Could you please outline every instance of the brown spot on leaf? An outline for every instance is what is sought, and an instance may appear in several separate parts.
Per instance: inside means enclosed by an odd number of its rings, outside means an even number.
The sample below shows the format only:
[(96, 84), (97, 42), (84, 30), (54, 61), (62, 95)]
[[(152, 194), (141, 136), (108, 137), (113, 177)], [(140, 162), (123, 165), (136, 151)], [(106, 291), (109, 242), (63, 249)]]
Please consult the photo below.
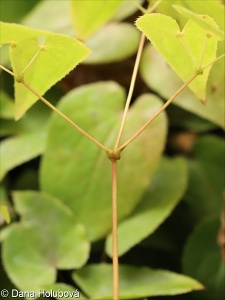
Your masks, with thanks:
[(211, 93), (215, 93), (217, 89), (217, 87), (216, 86), (212, 86), (211, 89)]

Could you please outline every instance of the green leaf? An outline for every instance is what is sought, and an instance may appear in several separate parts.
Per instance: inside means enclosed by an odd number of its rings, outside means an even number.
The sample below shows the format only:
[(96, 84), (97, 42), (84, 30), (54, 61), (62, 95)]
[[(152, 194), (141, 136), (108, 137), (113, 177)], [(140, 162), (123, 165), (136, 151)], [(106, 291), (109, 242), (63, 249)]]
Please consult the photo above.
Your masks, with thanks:
[[(202, 285), (193, 279), (189, 277), (164, 270), (156, 270), (145, 267), (136, 267), (125, 265), (120, 265), (120, 299), (130, 299), (163, 295), (175, 295), (189, 292), (196, 289), (202, 289)], [(100, 264), (94, 265), (89, 265), (73, 273), (73, 278), (75, 281), (85, 292), (89, 296), (93, 299), (112, 299), (112, 266), (108, 264)]]
[(38, 131), (45, 129), (48, 121), (48, 119), (51, 113), (51, 110), (45, 104), (40, 101), (35, 104), (37, 105), (32, 106), (20, 120), (16, 121), (12, 119), (8, 120), (9, 119), (5, 119), (1, 120), (0, 132), (0, 136), (17, 135), (21, 135), (25, 133), (30, 133)]
[(3, 265), (10, 279), (19, 289), (29, 291), (37, 291), (47, 285), (53, 284), (56, 278), (56, 269), (70, 269), (82, 267), (87, 260), (89, 253), (89, 245), (84, 227), (78, 223), (72, 212), (60, 200), (37, 192), (29, 191), (23, 192), (14, 192), (13, 195), (15, 206), (21, 217), (22, 222), (10, 226), (8, 231), (5, 236), (3, 243)]
[(218, 25), (214, 22), (212, 18), (206, 15), (200, 15), (193, 12), (189, 10), (188, 9), (178, 5), (173, 5), (174, 8), (180, 13), (189, 19), (193, 21), (207, 31), (212, 34), (216, 36), (221, 40), (224, 40), (225, 36), (224, 38), (225, 33), (221, 30), (219, 29)]
[(4, 205), (0, 205), (0, 214), (9, 225), (10, 221), (10, 215), (8, 209), (8, 207)]
[(46, 31), (33, 29), (33, 28), (26, 27), (21, 25), (12, 23), (0, 22), (0, 33), (1, 31), (0, 40), (0, 45), (7, 44), (15, 43), (19, 41), (24, 39), (37, 37), (42, 36), (48, 36), (53, 34), (53, 33)]
[[(217, 0), (197, 1), (175, 0), (171, 1), (161, 1), (157, 7), (157, 12), (168, 15), (177, 20), (178, 24), (183, 28), (185, 26), (187, 19), (176, 10), (174, 9), (173, 5), (176, 5), (185, 7), (195, 13), (200, 14), (208, 15), (213, 18), (223, 31), (224, 29), (224, 6), (221, 2), (221, 0)], [(153, 4), (158, 0), (152, 0)]]
[(24, 192), (17, 192), (13, 193), (16, 209), (20, 214), (23, 220), (23, 225), (32, 229), (39, 237), (40, 241), (45, 249), (45, 257), (55, 268), (62, 269), (80, 268), (87, 260), (89, 253), (89, 245), (84, 227), (80, 223), (79, 225), (72, 211), (59, 200), (55, 198), (36, 192), (26, 191)]
[[(58, 197), (72, 209), (81, 223), (85, 225), (91, 239), (95, 240), (107, 234), (111, 229), (111, 165), (104, 152), (100, 150), (84, 136), (77, 132), (68, 124), (58, 116), (53, 115), (50, 122), (47, 145), (42, 161), (40, 179), (42, 190)], [(90, 134), (110, 148), (114, 146), (120, 123), (125, 99), (124, 90), (114, 82), (101, 82), (77, 88), (66, 95), (57, 107)], [(161, 114), (142, 134), (122, 154), (122, 158), (119, 163), (118, 178), (118, 204), (119, 220), (130, 214), (139, 201), (155, 170), (165, 144), (166, 132), (166, 121), (165, 114)], [(153, 95), (147, 94), (139, 98), (129, 111), (122, 142), (126, 140), (140, 128), (161, 106), (161, 101)], [(131, 170), (135, 170), (136, 176), (131, 176)]]
[[(159, 225), (168, 217), (184, 193), (187, 182), (187, 174), (185, 162), (183, 159), (179, 158), (172, 160), (164, 158), (161, 162), (159, 168), (154, 175), (151, 183), (140, 202), (131, 216), (120, 223), (118, 229), (118, 251), (119, 255), (122, 255), (149, 235), (154, 232)], [(107, 253), (112, 256), (112, 241), (111, 234), (107, 240), (106, 247)]]
[(85, 63), (108, 63), (122, 60), (134, 54), (138, 48), (139, 40), (139, 34), (133, 25), (126, 23), (110, 23), (101, 29), (94, 35), (87, 40), (86, 44), (89, 48), (93, 50), (92, 54), (85, 60)]
[(21, 1), (15, 0), (10, 0), (8, 4), (10, 5), (3, 5), (4, 2), (1, 3), (1, 19), (2, 21), (11, 22), (20, 22), (21, 18), (29, 12), (36, 3), (38, 1), (34, 0), (28, 0), (30, 1), (24, 0), (19, 0)]
[(45, 247), (40, 241), (38, 237), (36, 232), (29, 228), (23, 227), (19, 225), (14, 225), (5, 239), (3, 243), (2, 255), (3, 261), (3, 265), (11, 281), (18, 287), (22, 290), (34, 290), (38, 289), (41, 285), (46, 284), (50, 284), (54, 282), (56, 277), (56, 271), (53, 264), (51, 264), (51, 260), (47, 261), (45, 251)]
[(73, 36), (75, 35), (71, 18), (70, 17), (70, 5), (69, 1), (61, 1), (55, 0), (45, 1), (47, 0), (38, 2), (36, 6), (26, 16), (22, 21), (23, 25), (38, 29), (47, 30), (57, 33)]
[[(1, 23), (1, 43), (11, 43), (10, 56), (13, 71), (16, 75), (17, 79), (22, 78), (35, 90), (42, 95), (53, 85), (68, 73), (90, 53), (90, 50), (83, 44), (77, 40), (66, 36), (28, 28), (27, 27), (15, 24)], [(32, 93), (23, 85), (15, 80), (15, 95), (16, 107), (15, 118), (18, 120), (38, 99), (38, 97)]]
[[(225, 107), (224, 106), (224, 60), (222, 59), (213, 65), (208, 81), (206, 93), (206, 104), (202, 105), (190, 90), (186, 88), (184, 91), (173, 100), (173, 104), (177, 105), (182, 108), (208, 120), (225, 129), (224, 111)], [(142, 77), (148, 86), (164, 98), (168, 99), (172, 95), (182, 86), (182, 82), (176, 74), (170, 68), (160, 54), (158, 54), (152, 45), (148, 45), (144, 50), (140, 68)]]
[(183, 259), (183, 266), (184, 272), (202, 282), (205, 286), (205, 290), (199, 294), (192, 293), (193, 299), (204, 300), (212, 300), (216, 299), (221, 300), (223, 299), (224, 292), (225, 272), (224, 263), (219, 247), (217, 243), (217, 238), (219, 230), (219, 225), (218, 218), (212, 218), (204, 221), (197, 226), (194, 231), (189, 238), (185, 247)]
[(14, 104), (9, 96), (3, 91), (1, 91), (0, 94), (0, 118), (7, 119), (13, 119), (14, 117)]
[(89, 37), (103, 25), (109, 21), (113, 16), (116, 12), (118, 8), (124, 0), (112, 1), (104, 1), (104, 3), (100, 0), (90, 1), (92, 0), (87, 0), (75, 1), (71, 0), (72, 18), (76, 34), (78, 39), (83, 40), (87, 39)]
[(0, 180), (2, 180), (7, 173), (9, 171), (21, 164), (30, 160), (38, 156), (43, 153), (45, 147), (46, 137), (46, 130), (41, 130), (21, 135), (13, 137), (6, 139), (1, 142), (0, 153), (1, 157)]
[(188, 205), (188, 208), (191, 224), (195, 221), (200, 221), (207, 217), (219, 215), (222, 209), (224, 201), (223, 202), (224, 180), (224, 142), (222, 138), (211, 136), (206, 136), (198, 139), (195, 144), (192, 156), (192, 159), (188, 160), (189, 176), (189, 185), (185, 196), (185, 200)]
[[(175, 20), (167, 16), (156, 13), (154, 14), (146, 15), (139, 18), (136, 23), (137, 27), (149, 38), (154, 46), (165, 59), (171, 67), (181, 78), (185, 82), (196, 72), (196, 68), (202, 67), (213, 61), (216, 57), (216, 54), (218, 38), (213, 36), (207, 37), (206, 31), (192, 21), (188, 21), (183, 30), (181, 31)], [(207, 81), (211, 66), (204, 70), (203, 75), (197, 77), (194, 81), (189, 84), (189, 87), (203, 103), (205, 102)]]

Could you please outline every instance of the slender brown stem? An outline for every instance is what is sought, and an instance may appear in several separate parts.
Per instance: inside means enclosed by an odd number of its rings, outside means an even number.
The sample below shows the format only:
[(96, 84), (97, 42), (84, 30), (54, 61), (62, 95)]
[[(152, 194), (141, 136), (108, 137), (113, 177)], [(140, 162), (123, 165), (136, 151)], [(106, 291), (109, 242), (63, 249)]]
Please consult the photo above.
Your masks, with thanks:
[(160, 113), (166, 109), (166, 108), (183, 89), (199, 75), (200, 74), (196, 73), (182, 85), (170, 98), (147, 122), (128, 140), (121, 146), (116, 150), (121, 150), (121, 151), (135, 139), (142, 133), (145, 129)]
[(118, 246), (117, 225), (117, 160), (112, 160), (112, 239), (113, 259), (113, 300), (119, 300), (119, 271), (118, 252)]
[(135, 83), (137, 75), (139, 65), (141, 56), (142, 53), (145, 40), (145, 35), (142, 33), (140, 40), (139, 46), (138, 50), (134, 67), (132, 76), (129, 90), (127, 98), (125, 107), (121, 124), (119, 131), (114, 149), (116, 149), (118, 146), (121, 138), (125, 123), (129, 107), (130, 103), (133, 93)]
[(91, 136), (76, 124), (64, 114), (60, 111), (47, 100), (31, 87), (28, 83), (23, 80), (22, 79), (21, 83), (34, 94), (43, 102), (54, 111), (63, 118), (71, 125), (82, 134), (85, 136), (103, 150), (107, 153), (109, 152), (109, 149), (103, 145)]
[(214, 60), (203, 67), (202, 66), (202, 70), (206, 69), (208, 67), (213, 64), (217, 61), (221, 59), (221, 58), (225, 56), (225, 53), (221, 55)]
[(0, 64), (0, 68), (8, 73), (14, 77), (16, 76), (13, 72), (1, 65)]

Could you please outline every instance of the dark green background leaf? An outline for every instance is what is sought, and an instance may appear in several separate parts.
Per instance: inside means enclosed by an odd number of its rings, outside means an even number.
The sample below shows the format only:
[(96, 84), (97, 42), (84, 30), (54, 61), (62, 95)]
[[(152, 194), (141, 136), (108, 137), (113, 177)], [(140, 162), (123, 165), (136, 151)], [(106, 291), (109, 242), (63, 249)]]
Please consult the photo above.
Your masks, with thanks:
[(192, 299), (205, 300), (220, 300), (224, 299), (224, 291), (225, 273), (224, 262), (222, 258), (220, 247), (217, 243), (217, 238), (219, 230), (219, 223), (218, 218), (204, 220), (194, 231), (189, 238), (185, 248), (183, 259), (183, 269), (186, 274), (193, 277), (202, 282), (205, 286), (205, 290), (200, 293), (193, 293)]

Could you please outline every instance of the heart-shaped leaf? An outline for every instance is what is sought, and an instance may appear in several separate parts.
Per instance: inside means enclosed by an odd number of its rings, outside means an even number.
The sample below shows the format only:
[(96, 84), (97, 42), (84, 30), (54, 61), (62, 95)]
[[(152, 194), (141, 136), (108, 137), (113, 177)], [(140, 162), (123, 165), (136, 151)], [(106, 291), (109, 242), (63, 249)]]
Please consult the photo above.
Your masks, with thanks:
[(18, 287), (22, 290), (30, 291), (38, 289), (41, 285), (50, 284), (54, 282), (56, 277), (56, 271), (54, 267), (46, 258), (45, 250), (36, 233), (32, 229), (23, 227), (19, 225), (13, 225), (9, 233), (5, 239), (3, 243), (2, 255), (4, 268), (11, 281)]
[[(181, 159), (170, 160), (164, 158), (161, 162), (159, 168), (154, 175), (148, 190), (145, 193), (142, 199), (131, 216), (120, 223), (118, 229), (118, 251), (119, 255), (122, 255), (135, 245), (152, 233), (168, 216), (181, 198), (185, 190), (187, 181), (187, 174), (185, 162)], [(112, 240), (111, 235), (107, 240), (106, 247), (107, 253), (112, 257)]]
[[(165, 59), (171, 67), (181, 78), (185, 82), (194, 74), (199, 67), (203, 67), (214, 60), (216, 58), (216, 54), (218, 38), (217, 37), (208, 35), (206, 31), (192, 21), (188, 21), (183, 30), (181, 31), (176, 21), (170, 17), (156, 13), (154, 14), (146, 15), (139, 18), (136, 23), (137, 27), (149, 38), (154, 46)], [(207, 81), (211, 66), (204, 70), (203, 75), (199, 76), (192, 82), (188, 86), (197, 96), (202, 102), (205, 102), (206, 87)]]
[[(47, 145), (43, 158), (40, 177), (42, 190), (58, 197), (70, 207), (78, 218), (86, 227), (91, 239), (95, 240), (109, 233), (111, 226), (111, 164), (104, 152), (100, 150), (84, 136), (77, 132), (59, 117), (54, 114), (50, 122)], [(110, 148), (114, 146), (121, 118), (125, 96), (121, 87), (112, 82), (100, 82), (75, 89), (62, 99), (58, 108), (90, 134)], [(120, 220), (130, 213), (139, 201), (155, 170), (165, 144), (166, 130), (166, 121), (165, 114), (161, 114), (122, 154), (122, 159), (118, 163), (118, 212)], [(139, 129), (161, 105), (161, 101), (153, 95), (147, 94), (140, 97), (132, 107), (129, 113), (123, 137), (123, 142)], [(131, 178), (131, 170), (136, 170)]]
[(223, 31), (219, 29), (218, 25), (214, 22), (212, 18), (206, 15), (200, 15), (193, 12), (189, 10), (188, 9), (178, 5), (173, 5), (174, 8), (180, 13), (189, 19), (195, 22), (196, 23), (208, 32), (216, 36), (221, 40), (224, 40), (224, 33)]
[[(140, 268), (131, 266), (120, 265), (120, 276), (119, 274), (120, 282), (120, 299), (132, 299), (163, 295), (175, 295), (189, 292), (193, 290), (197, 290), (202, 289), (202, 285), (195, 280), (189, 277), (164, 270), (156, 270), (145, 267)], [(77, 284), (81, 287), (83, 291), (93, 299), (112, 299), (112, 266), (108, 264), (100, 264), (96, 265), (89, 265), (73, 273), (73, 278)]]
[[(15, 225), (7, 234), (3, 243), (3, 263), (9, 277), (16, 286), (23, 290), (34, 290), (39, 289), (46, 284), (53, 284), (56, 276), (56, 269), (67, 269), (78, 268), (84, 265), (89, 255), (89, 245), (84, 226), (78, 223), (70, 209), (57, 199), (37, 192), (29, 191), (15, 192), (13, 196), (16, 208), (24, 223)], [(35, 279), (31, 280), (30, 279), (35, 273)]]
[(1, 23), (1, 44), (7, 43), (11, 43), (10, 54), (10, 58), (13, 70), (16, 75), (15, 86), (15, 94), (16, 108), (15, 117), (17, 121), (26, 111), (33, 104), (38, 100), (38, 97), (32, 93), (18, 81), (23, 78), (32, 88), (42, 95), (53, 85), (68, 73), (90, 53), (90, 50), (78, 40), (65, 36), (29, 28), (15, 24)]
[(72, 14), (72, 18), (76, 34), (78, 39), (83, 40), (87, 39), (89, 37), (104, 24), (109, 21), (116, 12), (118, 8), (124, 0), (110, 1), (104, 1), (104, 3), (100, 0), (90, 1), (92, 0), (84, 0), (76, 1), (70, 0), (71, 4)]
[[(199, 102), (196, 96), (187, 88), (173, 100), (173, 104), (193, 113), (214, 123), (223, 128), (225, 128), (224, 110), (224, 60), (221, 59), (216, 63), (213, 66), (209, 76), (206, 93), (206, 102), (204, 106)], [(156, 51), (152, 45), (148, 45), (144, 50), (140, 68), (142, 77), (148, 86), (164, 98), (167, 99), (176, 92), (182, 84), (182, 81), (168, 65), (160, 54)]]

